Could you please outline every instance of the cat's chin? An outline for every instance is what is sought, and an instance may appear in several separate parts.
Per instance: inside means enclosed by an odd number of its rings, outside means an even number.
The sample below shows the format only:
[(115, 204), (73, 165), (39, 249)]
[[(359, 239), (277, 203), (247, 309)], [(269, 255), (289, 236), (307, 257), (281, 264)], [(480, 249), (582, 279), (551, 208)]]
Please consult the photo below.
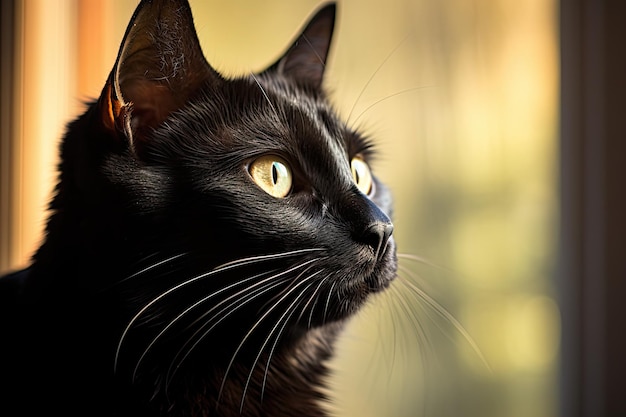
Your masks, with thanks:
[(372, 295), (385, 291), (389, 287), (396, 277), (397, 261), (395, 250), (395, 245), (391, 243), (386, 254), (370, 268), (362, 268), (360, 272), (353, 272), (338, 279), (333, 283), (328, 284), (326, 290), (321, 292), (319, 297), (300, 316), (299, 325), (313, 328), (347, 320), (363, 307)]

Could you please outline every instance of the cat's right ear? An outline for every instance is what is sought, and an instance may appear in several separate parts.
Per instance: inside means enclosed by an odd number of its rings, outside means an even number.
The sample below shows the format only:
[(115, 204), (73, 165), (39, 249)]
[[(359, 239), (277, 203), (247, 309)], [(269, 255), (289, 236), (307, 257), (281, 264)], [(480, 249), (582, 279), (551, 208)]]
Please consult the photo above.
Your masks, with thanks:
[(285, 54), (264, 72), (275, 72), (292, 80), (297, 83), (310, 86), (316, 89), (321, 86), (333, 35), (336, 12), (336, 3), (329, 3), (319, 9), (310, 20)]
[(126, 141), (135, 151), (139, 151), (150, 131), (162, 123), (169, 114), (181, 108), (204, 83), (217, 82), (222, 78), (207, 62), (202, 52), (196, 33), (190, 8), (186, 0), (141, 0), (128, 26), (113, 69), (98, 101), (102, 126), (112, 134)]

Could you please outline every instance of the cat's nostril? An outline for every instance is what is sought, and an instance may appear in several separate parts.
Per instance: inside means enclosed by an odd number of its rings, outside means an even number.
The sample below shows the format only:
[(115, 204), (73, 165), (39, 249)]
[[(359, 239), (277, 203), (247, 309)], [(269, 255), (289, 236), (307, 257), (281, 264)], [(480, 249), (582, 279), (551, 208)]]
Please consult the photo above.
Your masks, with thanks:
[(385, 253), (389, 239), (393, 231), (393, 226), (391, 223), (383, 222), (376, 222), (369, 225), (364, 231), (361, 237), (363, 242), (367, 244), (373, 248), (376, 259), (379, 259)]

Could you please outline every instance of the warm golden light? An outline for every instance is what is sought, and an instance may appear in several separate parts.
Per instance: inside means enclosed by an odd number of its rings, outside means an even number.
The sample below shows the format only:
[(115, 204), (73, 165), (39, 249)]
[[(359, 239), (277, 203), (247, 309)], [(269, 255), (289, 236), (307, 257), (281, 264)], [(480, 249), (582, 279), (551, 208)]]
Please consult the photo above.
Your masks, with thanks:
[[(558, 61), (556, 1), (536, 0), (515, 2), (507, 0), (389, 0), (381, 3), (346, 0), (339, 3), (338, 23), (325, 82), (339, 114), (371, 136), (380, 156), (371, 165), (372, 172), (384, 180), (395, 196), (394, 237), (401, 253), (415, 254), (431, 263), (400, 259), (401, 275), (389, 293), (377, 298), (349, 327), (333, 365), (332, 392), (342, 416), (403, 417), (454, 415), (489, 417), (554, 417), (558, 415), (556, 369), (559, 351), (560, 314), (552, 278), (556, 254), (557, 194), (556, 189)], [(97, 96), (104, 84), (136, 1), (24, 0), (18, 3), (21, 16), (17, 41), (16, 127), (11, 169), (14, 187), (9, 216), (0, 227), (11, 229), (10, 260), (1, 271), (24, 265), (39, 242), (54, 180), (58, 143), (67, 122), (82, 109), (81, 101)], [(284, 0), (227, 2), (191, 0), (199, 36), (210, 64), (227, 75), (239, 75), (264, 68), (280, 55), (307, 16), (320, 4), (317, 0), (293, 2)], [(431, 303), (410, 288), (416, 285), (440, 304)]]
[(57, 148), (66, 123), (76, 114), (80, 106), (76, 97), (75, 79), (76, 75), (74, 42), (76, 38), (75, 25), (75, 10), (73, 1), (57, 2), (31, 0), (22, 2), (18, 7), (23, 20), (18, 23), (21, 35), (16, 72), (20, 74), (20, 87), (15, 104), (16, 124), (17, 128), (14, 133), (15, 153), (12, 161), (15, 189), (11, 208), (12, 218), (11, 224), (2, 226), (13, 228), (14, 239), (11, 243), (11, 256), (6, 267), (25, 266), (41, 238), (45, 223), (46, 209), (56, 178), (54, 168), (57, 162)]

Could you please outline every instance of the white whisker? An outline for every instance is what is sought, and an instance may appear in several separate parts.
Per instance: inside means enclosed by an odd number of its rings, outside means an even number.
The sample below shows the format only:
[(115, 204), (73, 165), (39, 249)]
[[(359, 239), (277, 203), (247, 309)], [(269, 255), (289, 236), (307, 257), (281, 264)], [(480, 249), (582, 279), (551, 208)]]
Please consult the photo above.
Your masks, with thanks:
[(148, 272), (160, 266), (186, 255), (186, 253), (182, 253), (180, 254), (174, 255), (142, 269), (136, 272), (120, 281), (121, 282), (123, 282), (131, 279)]
[[(266, 385), (267, 378), (269, 370), (271, 364), (271, 360), (275, 351), (275, 349), (282, 333), (289, 319), (289, 316), (285, 321), (273, 343), (272, 347), (269, 353), (264, 374), (261, 391), (261, 399), (263, 399)], [(310, 285), (300, 294), (303, 295)], [(321, 281), (324, 282), (328, 276)], [(316, 292), (319, 288), (319, 284), (316, 290)], [(295, 312), (295, 307), (293, 311)], [(304, 306), (303, 311), (305, 307)]]
[(233, 265), (239, 266), (242, 265), (247, 265), (254, 262), (259, 261), (271, 260), (303, 254), (313, 252), (322, 251), (325, 249), (317, 248), (311, 248), (307, 249), (302, 249), (284, 252), (265, 255), (261, 255), (253, 256), (232, 261), (219, 265), (212, 270), (229, 267)]
[[(357, 97), (346, 119), (346, 125), (351, 125), (350, 120), (353, 112), (360, 100), (362, 96), (367, 89), (374, 78), (389, 60), (403, 44), (409, 38), (410, 34), (407, 34), (392, 50), (384, 59), (371, 75)], [(351, 124), (354, 126), (354, 123)]]
[[(299, 282), (301, 277), (307, 273), (314, 265), (308, 265), (310, 266), (298, 274), (293, 280), (291, 280), (290, 284), (279, 293), (275, 295), (260, 308), (263, 309), (268, 305), (272, 303), (276, 300), (281, 298), (283, 294), (290, 291), (293, 286)], [(325, 256), (320, 258), (317, 258), (313, 261), (321, 261), (327, 258)]]
[[(405, 293), (398, 290), (396, 293), (397, 298), (400, 302), (400, 307), (404, 313), (404, 317), (408, 318), (415, 333), (418, 339), (416, 345), (419, 352), (421, 371), (419, 375), (422, 387), (429, 387), (425, 384), (426, 372), (426, 368), (430, 362), (429, 358), (437, 358), (433, 344), (428, 336), (426, 329), (415, 314), (414, 310), (405, 297)], [(426, 415), (426, 403), (422, 400), (422, 415)], [(424, 400), (425, 396), (423, 392), (419, 393), (421, 399)], [(401, 279), (399, 281), (402, 285), (406, 285), (405, 280)], [(424, 348), (421, 347), (425, 344)]]
[[(418, 338), (418, 347), (423, 364), (427, 364), (427, 356), (421, 346), (423, 344), (427, 345), (425, 347), (428, 352), (434, 352), (435, 350), (428, 336), (425, 328), (416, 315), (412, 306), (410, 306), (405, 297), (406, 293), (396, 290), (396, 299), (399, 303), (400, 307), (404, 313), (404, 317), (408, 318), (409, 322)], [(406, 283), (402, 278), (399, 282), (404, 286)]]
[[(431, 297), (424, 291), (408, 280), (402, 280), (401, 282), (415, 295), (421, 300), (433, 311), (438, 315), (448, 321), (459, 333), (466, 341), (486, 367), (490, 370), (492, 370), (482, 352), (472, 337), (457, 319), (446, 309), (439, 303)], [(399, 270), (409, 274), (411, 272), (405, 269), (405, 268), (399, 267)]]
[(276, 118), (278, 122), (280, 122), (280, 118), (278, 113), (276, 109), (270, 99), (265, 90), (254, 73), (250, 72), (250, 74), (253, 79), (261, 91), (264, 97), (272, 109)]
[[(297, 265), (279, 273), (266, 278), (250, 287), (248, 287), (226, 298), (203, 314), (190, 325), (192, 325), (198, 322), (225, 303), (233, 299), (236, 300), (216, 313), (213, 318), (204, 323), (200, 328), (195, 331), (184, 345), (179, 350), (175, 356), (167, 373), (169, 382), (177, 370), (189, 355), (204, 338), (217, 326), (225, 319), (232, 314), (267, 291), (276, 287), (290, 279), (289, 277), (283, 278), (277, 282), (266, 285), (268, 282), (273, 281), (288, 274), (323, 258), (315, 258)], [(186, 352), (179, 361), (177, 359), (191, 342), (194, 338), (196, 340)], [(225, 312), (229, 311), (214, 323), (205, 331), (204, 329), (211, 324), (212, 320)], [(251, 291), (256, 285), (261, 287)], [(307, 267), (299, 276), (308, 270)], [(177, 362), (176, 368), (172, 365)], [(240, 296), (246, 293), (250, 293), (241, 297)], [(201, 332), (201, 336), (197, 337)]]
[[(219, 311), (213, 318), (221, 316), (218, 320), (213, 323), (209, 320), (189, 338), (185, 344), (180, 348), (172, 360), (166, 374), (166, 390), (180, 367), (201, 341), (205, 339), (208, 334), (224, 320), (244, 306), (253, 301), (265, 293), (283, 284), (287, 279), (285, 278), (277, 282), (266, 283), (265, 285), (252, 291), (241, 298), (234, 301)], [(211, 325), (207, 330), (204, 330), (210, 323)], [(195, 339), (189, 348), (186, 347)], [(198, 338), (198, 334), (203, 331), (203, 332)]]
[(246, 334), (238, 346), (233, 354), (225, 371), (224, 378), (222, 381), (218, 396), (218, 400), (220, 398), (229, 372), (234, 362), (236, 357), (246, 341), (250, 336), (269, 314), (274, 310), (297, 289), (315, 276), (317, 274), (314, 274), (304, 279), (297, 282), (298, 283), (292, 287), (290, 291), (286, 292), (281, 298), (268, 309), (265, 312), (254, 324)]
[(134, 324), (149, 308), (168, 295), (194, 282), (223, 272), (232, 269), (255, 263), (302, 254), (303, 253), (322, 250), (323, 249), (304, 249), (300, 250), (274, 254), (249, 257), (234, 261), (228, 262), (219, 266), (208, 272), (182, 282), (167, 290), (156, 297), (149, 302), (134, 315), (125, 328), (119, 340), (114, 359), (114, 372), (116, 372), (122, 345), (130, 329)]
[(411, 254), (401, 253), (397, 253), (397, 258), (400, 259), (409, 260), (435, 268), (441, 270), (452, 272), (452, 269), (437, 264), (431, 261), (426, 258)]
[[(255, 368), (258, 361), (267, 344), (276, 330), (284, 318), (284, 322), (276, 338), (274, 347), (287, 323), (295, 311), (294, 305), (301, 301), (301, 297), (305, 294), (306, 290), (312, 286), (314, 282), (312, 282), (306, 286), (291, 304), (286, 308), (284, 313), (279, 318), (276, 323), (272, 328), (261, 347), (251, 366), (250, 371), (243, 390), (240, 408), (240, 413), (242, 412), (246, 393)], [(269, 358), (266, 367), (264, 377), (264, 382), (269, 368)], [(319, 271), (306, 278), (306, 280), (312, 280), (314, 276), (322, 271)]]
[(421, 86), (419, 87), (415, 87), (403, 90), (386, 96), (374, 102), (366, 107), (353, 121), (352, 126), (356, 126), (357, 122), (371, 109), (381, 103), (398, 96), (412, 92), (424, 89), (429, 88), (428, 86)]
[(308, 321), (307, 328), (310, 329), (311, 327), (312, 319), (316, 305), (320, 295), (319, 291), (322, 285), (327, 281), (330, 276), (330, 273), (324, 278), (322, 279), (315, 290), (307, 303), (303, 306), (302, 311), (298, 319), (299, 322), (306, 309), (313, 299), (315, 300), (312, 307), (311, 307)]
[(323, 323), (327, 322), (326, 321), (327, 313), (330, 301), (330, 299), (333, 293), (334, 288), (336, 284), (336, 281), (334, 281), (330, 288), (329, 292), (325, 305), (323, 316)]
[[(391, 324), (393, 336), (392, 356), (391, 369), (395, 363), (395, 353), (397, 350), (397, 338), (400, 333), (396, 326), (396, 321), (393, 316), (398, 314), (395, 308), (390, 308), (389, 310), (391, 313)], [(399, 292), (394, 284), (388, 288), (388, 292), (383, 293), (385, 298), (389, 298), (394, 301), (388, 303), (393, 307), (397, 306), (395, 302)], [(378, 341), (377, 345), (381, 347), (382, 351), (386, 358), (390, 356), (387, 354), (384, 342), (385, 338), (378, 338), (377, 341)], [(389, 297), (389, 294), (394, 294), (394, 297)]]
[(323, 58), (319, 55), (317, 51), (311, 42), (305, 34), (304, 34), (300, 37), (310, 46), (311, 50), (314, 54), (323, 67), (326, 67), (326, 64)]
[[(303, 262), (271, 276), (267, 278), (260, 282), (261, 284), (267, 281), (274, 280), (289, 274), (303, 267), (308, 266), (294, 279), (296, 280), (302, 275), (306, 273), (310, 268), (312, 264), (326, 258), (316, 258)], [(252, 289), (249, 287), (230, 296), (206, 312), (192, 323), (192, 325), (196, 323), (201, 320), (209, 314), (217, 307), (230, 299), (237, 298), (240, 294)]]
[[(133, 379), (135, 379), (139, 366), (149, 351), (165, 333), (181, 319), (198, 306), (216, 296), (234, 287), (239, 286), (266, 274), (267, 273), (262, 273), (249, 278), (238, 281), (202, 298), (184, 310), (167, 324), (152, 340), (141, 355), (136, 364), (133, 374)], [(274, 279), (275, 277), (271, 276), (237, 293), (237, 295), (244, 291), (249, 291), (250, 289), (262, 284), (268, 280)], [(212, 308), (206, 313), (203, 316), (209, 313), (223, 303), (225, 301), (222, 301)]]

